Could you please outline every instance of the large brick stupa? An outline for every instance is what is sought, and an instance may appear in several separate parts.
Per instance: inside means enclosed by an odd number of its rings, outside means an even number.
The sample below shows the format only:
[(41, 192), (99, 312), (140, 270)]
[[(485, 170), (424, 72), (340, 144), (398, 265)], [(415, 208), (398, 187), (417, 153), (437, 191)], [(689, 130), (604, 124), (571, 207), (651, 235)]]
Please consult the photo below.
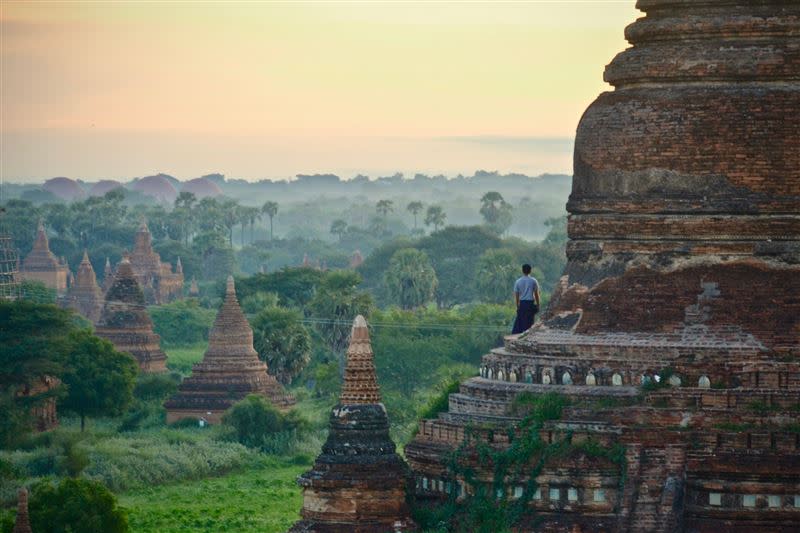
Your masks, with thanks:
[[(502, 499), (529, 498), (530, 516), (520, 521), (518, 530), (568, 531), (695, 532), (784, 532), (800, 530), (800, 263), (800, 2), (784, 0), (639, 0), (638, 7), (647, 14), (626, 28), (631, 45), (606, 68), (605, 78), (615, 89), (600, 95), (581, 118), (575, 144), (573, 190), (570, 196), (566, 271), (541, 322), (483, 358), (479, 377), (468, 380), (450, 399), (449, 412), (422, 423), (419, 434), (406, 449), (421, 498), (442, 499), (446, 488), (465, 482), (448, 462), (467, 434), (500, 450), (509, 448), (523, 417), (511, 407), (521, 393), (559, 392), (570, 403), (559, 420), (546, 423), (539, 435), (547, 445), (571, 439), (573, 453), (549, 461), (536, 476), (536, 492), (524, 477), (498, 491)], [(462, 460), (477, 471), (477, 483), (494, 484), (493, 464), (479, 464), (466, 450)]]
[(112, 283), (105, 296), (105, 304), (99, 321), (96, 328), (96, 335), (112, 342), (117, 350), (129, 353), (136, 359), (142, 372), (166, 372), (166, 356), (160, 347), (160, 336), (153, 331), (153, 323), (146, 309), (144, 295), (126, 255), (119, 264)]
[(32, 249), (24, 259), (21, 270), (22, 276), (25, 280), (38, 281), (50, 288), (55, 289), (59, 297), (67, 292), (68, 267), (63, 260), (59, 260), (51, 251), (49, 247), (49, 241), (42, 221), (39, 221), (37, 233)]
[(301, 512), (302, 520), (296, 523), (290, 531), (296, 533), (381, 533), (391, 531), (409, 531), (415, 529), (406, 501), (411, 475), (407, 465), (395, 450), (395, 445), (389, 434), (389, 424), (385, 408), (381, 401), (366, 320), (360, 314), (354, 321), (348, 350), (343, 386), (339, 404), (331, 411), (329, 436), (312, 469), (301, 476), (298, 481), (304, 490), (304, 504)]
[(262, 395), (279, 408), (287, 408), (294, 404), (294, 399), (273, 376), (267, 373), (267, 365), (259, 359), (253, 345), (253, 332), (237, 301), (233, 277), (227, 279), (226, 295), (209, 335), (209, 345), (201, 362), (194, 365), (190, 376), (183, 380), (177, 393), (165, 403), (168, 424), (186, 418), (203, 419), (210, 423), (218, 423), (226, 410), (250, 394)]
[(94, 323), (98, 322), (103, 309), (104, 301), (103, 292), (97, 282), (95, 273), (86, 251), (84, 251), (84, 255), (77, 272), (73, 285), (69, 288), (65, 303), (68, 307), (73, 309)]

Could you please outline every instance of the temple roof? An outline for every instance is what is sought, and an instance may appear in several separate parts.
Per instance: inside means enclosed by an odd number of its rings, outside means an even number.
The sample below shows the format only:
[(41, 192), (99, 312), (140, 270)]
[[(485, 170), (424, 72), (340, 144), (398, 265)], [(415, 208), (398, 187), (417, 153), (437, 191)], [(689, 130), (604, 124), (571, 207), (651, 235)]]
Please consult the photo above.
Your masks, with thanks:
[(30, 253), (25, 258), (23, 265), (23, 270), (57, 270), (63, 266), (49, 248), (49, 241), (43, 223), (40, 219), (37, 230), (37, 235)]
[(227, 280), (226, 292), (223, 303), (218, 313), (209, 335), (209, 347), (204, 358), (209, 359), (230, 356), (252, 356), (257, 358), (257, 353), (253, 346), (253, 334), (249, 324), (239, 305), (236, 295), (233, 277), (229, 276)]
[(377, 381), (367, 323), (363, 315), (358, 315), (353, 322), (350, 344), (347, 350), (347, 360), (340, 402), (344, 405), (367, 404), (377, 404), (382, 402)]

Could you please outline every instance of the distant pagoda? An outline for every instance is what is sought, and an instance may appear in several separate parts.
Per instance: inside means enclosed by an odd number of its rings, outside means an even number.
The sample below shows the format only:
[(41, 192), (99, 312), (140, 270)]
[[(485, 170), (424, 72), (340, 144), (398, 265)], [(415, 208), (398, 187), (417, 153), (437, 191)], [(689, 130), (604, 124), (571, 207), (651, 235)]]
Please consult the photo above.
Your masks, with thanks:
[(143, 217), (135, 237), (134, 249), (129, 258), (134, 274), (142, 287), (147, 304), (163, 304), (182, 297), (184, 277), (181, 264), (179, 259), (176, 266), (177, 271), (173, 272), (171, 264), (162, 261), (158, 253), (153, 250), (151, 233)]
[(312, 469), (301, 476), (297, 481), (304, 488), (304, 503), (301, 512), (302, 520), (296, 523), (290, 531), (296, 533), (381, 533), (389, 531), (414, 531), (416, 527), (410, 516), (406, 496), (411, 478), (411, 470), (398, 454), (389, 434), (389, 423), (385, 408), (381, 401), (366, 320), (360, 315), (354, 319), (340, 403), (331, 411), (329, 436)]
[(75, 310), (95, 324), (99, 321), (103, 308), (103, 293), (97, 283), (96, 276), (86, 251), (84, 251), (84, 255), (77, 272), (74, 283), (69, 289), (66, 300), (66, 305)]
[(68, 267), (63, 260), (59, 260), (49, 249), (49, 241), (46, 234), (43, 222), (40, 220), (37, 231), (37, 235), (32, 249), (24, 260), (22, 268), (22, 276), (25, 280), (40, 281), (50, 288), (55, 289), (59, 297), (67, 292)]
[(18, 493), (18, 501), (17, 512), (14, 525), (12, 532), (15, 533), (32, 533), (32, 529), (30, 523), (28, 507), (28, 492), (26, 488), (21, 488)]
[(160, 337), (153, 332), (153, 323), (146, 310), (144, 296), (127, 257), (123, 257), (118, 267), (112, 284), (105, 296), (106, 301), (95, 334), (112, 342), (117, 350), (127, 352), (134, 356), (143, 372), (166, 372), (166, 356), (159, 346)]
[(102, 289), (105, 294), (111, 286), (113, 282), (114, 276), (114, 270), (108, 257), (107, 256), (104, 268), (104, 273)]
[(190, 376), (182, 381), (178, 393), (165, 403), (168, 424), (186, 418), (204, 419), (209, 423), (219, 423), (224, 412), (251, 393), (263, 396), (279, 408), (287, 408), (294, 404), (294, 398), (289, 395), (275, 378), (267, 373), (267, 365), (259, 359), (253, 345), (253, 332), (236, 299), (234, 280), (229, 276), (224, 300), (209, 335), (209, 346), (202, 361), (194, 365)]

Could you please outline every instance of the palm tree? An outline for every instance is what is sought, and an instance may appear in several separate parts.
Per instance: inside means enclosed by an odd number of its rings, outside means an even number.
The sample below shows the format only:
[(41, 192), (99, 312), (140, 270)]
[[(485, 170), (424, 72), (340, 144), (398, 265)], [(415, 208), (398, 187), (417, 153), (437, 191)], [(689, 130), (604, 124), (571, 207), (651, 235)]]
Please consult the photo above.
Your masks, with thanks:
[(385, 200), (379, 200), (376, 205), (376, 209), (379, 214), (386, 218), (389, 212), (393, 212), (393, 202), (390, 200), (383, 199)]
[(233, 228), (239, 221), (239, 205), (235, 200), (229, 199), (225, 199), (220, 205), (222, 212), (222, 221), (229, 234), (229, 245), (233, 247), (232, 241), (233, 239)]
[(330, 230), (331, 233), (338, 236), (339, 242), (341, 242), (343, 234), (345, 233), (347, 228), (347, 223), (341, 219), (337, 219), (332, 222)]
[(249, 207), (245, 209), (247, 209), (250, 227), (250, 243), (252, 244), (254, 241), (254, 226), (257, 221), (262, 219), (262, 215), (260, 209), (256, 207)]
[(407, 210), (413, 214), (414, 218), (414, 230), (418, 229), (417, 228), (417, 217), (418, 213), (422, 211), (423, 207), (423, 203), (419, 201), (412, 201), (407, 206)]
[(262, 206), (261, 211), (268, 216), (270, 223), (270, 240), (273, 240), (273, 219), (276, 215), (278, 211), (279, 206), (277, 202), (268, 201)]
[(427, 226), (434, 225), (434, 231), (438, 231), (441, 226), (444, 226), (447, 217), (443, 210), (441, 206), (430, 206), (427, 210), (425, 219), (424, 221)]

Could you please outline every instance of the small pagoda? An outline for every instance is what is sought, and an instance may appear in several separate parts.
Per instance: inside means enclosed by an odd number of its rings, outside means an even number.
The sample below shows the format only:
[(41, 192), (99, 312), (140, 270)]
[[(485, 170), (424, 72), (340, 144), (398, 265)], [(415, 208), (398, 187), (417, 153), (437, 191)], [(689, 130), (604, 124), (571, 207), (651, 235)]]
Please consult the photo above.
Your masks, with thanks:
[(32, 533), (32, 529), (30, 523), (28, 507), (28, 492), (26, 488), (21, 488), (18, 493), (18, 501), (17, 512), (14, 525), (12, 532), (15, 533)]
[(107, 256), (104, 268), (104, 272), (103, 283), (102, 287), (103, 293), (106, 293), (111, 286), (113, 282), (114, 278), (114, 270), (108, 257)]
[(224, 300), (209, 335), (209, 346), (202, 361), (194, 365), (191, 376), (183, 380), (177, 393), (164, 404), (167, 410), (167, 422), (172, 423), (183, 418), (197, 418), (212, 424), (219, 423), (224, 412), (237, 402), (252, 394), (262, 395), (280, 409), (286, 409), (296, 402), (275, 378), (267, 373), (267, 365), (259, 359), (253, 345), (253, 332), (237, 301), (233, 277), (229, 275)]
[(411, 518), (406, 499), (412, 471), (396, 452), (396, 447), (389, 434), (388, 417), (380, 396), (366, 320), (359, 314), (353, 324), (340, 403), (333, 408), (330, 418), (330, 430), (328, 438), (312, 469), (297, 479), (304, 492), (304, 502), (301, 512), (302, 520), (294, 524), (290, 532), (345, 533), (383, 533), (389, 531), (412, 531), (417, 528)]
[(49, 241), (42, 221), (40, 219), (37, 231), (37, 235), (32, 249), (23, 261), (22, 276), (25, 280), (40, 281), (50, 288), (55, 289), (59, 296), (65, 295), (67, 288), (68, 267), (64, 261), (56, 258), (49, 248)]
[(73, 284), (69, 289), (66, 300), (66, 305), (81, 314), (95, 324), (99, 321), (103, 308), (103, 293), (97, 282), (96, 276), (86, 251), (84, 251), (83, 259), (80, 264)]
[(152, 249), (152, 237), (145, 219), (143, 217), (135, 237), (134, 249), (129, 258), (134, 273), (141, 286), (148, 304), (163, 304), (182, 297), (184, 277), (180, 260), (178, 258), (175, 273), (170, 263), (162, 262), (159, 254)]
[(144, 295), (134, 274), (127, 256), (124, 256), (116, 271), (113, 282), (105, 296), (105, 304), (95, 334), (112, 342), (117, 350), (130, 353), (137, 361), (142, 372), (166, 372), (166, 356), (159, 346), (160, 337), (153, 332), (153, 323), (146, 310)]

